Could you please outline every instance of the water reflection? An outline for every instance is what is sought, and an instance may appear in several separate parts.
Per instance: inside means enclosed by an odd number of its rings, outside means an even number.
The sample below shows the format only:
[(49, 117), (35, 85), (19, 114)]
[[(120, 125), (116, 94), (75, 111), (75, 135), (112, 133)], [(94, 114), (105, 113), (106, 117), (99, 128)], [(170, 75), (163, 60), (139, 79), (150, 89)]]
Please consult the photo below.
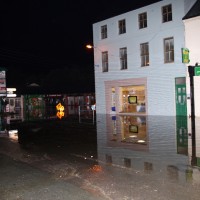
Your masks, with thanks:
[[(16, 127), (11, 123), (10, 135), (9, 138), (13, 141), (19, 141), (18, 149), (28, 156), (33, 164), (34, 154), (37, 165), (39, 165), (43, 162), (45, 170), (49, 167), (50, 163), (53, 170), (56, 165), (54, 160), (58, 159), (61, 164), (60, 170), (64, 171), (66, 164), (73, 164), (72, 168), (79, 172), (79, 176), (83, 178), (84, 182), (99, 188), (112, 199), (132, 199), (141, 195), (144, 193), (153, 195), (150, 199), (164, 199), (163, 196), (168, 195), (165, 199), (199, 199), (197, 198), (188, 198), (192, 195), (194, 195), (193, 191), (198, 191), (195, 193), (199, 198), (198, 194), (200, 183), (200, 159), (200, 134), (199, 119), (197, 120), (195, 141), (196, 147), (193, 146), (192, 137), (189, 127), (187, 118), (183, 117), (149, 116), (115, 115), (96, 115), (96, 126), (92, 123), (85, 123), (77, 116), (70, 121), (70, 118), (65, 117), (61, 119), (48, 119), (37, 121), (24, 121), (21, 123), (16, 123)], [(13, 128), (18, 128), (18, 133), (12, 132)], [(192, 161), (195, 156), (197, 163), (194, 165)], [(43, 159), (40, 164), (38, 157)], [(140, 197), (140, 199), (149, 199)], [(178, 196), (175, 198), (174, 193)], [(168, 191), (176, 191), (172, 193)]]
[[(97, 120), (98, 155), (99, 160), (104, 163), (110, 165), (128, 168), (133, 170), (146, 172), (155, 174), (162, 171), (164, 176), (172, 180), (178, 180), (187, 181), (192, 179), (196, 181), (195, 176), (200, 176), (199, 171), (193, 168), (192, 160), (194, 151), (191, 149), (195, 149), (196, 160), (197, 160), (196, 166), (200, 166), (200, 137), (198, 133), (196, 139), (196, 146), (192, 148), (192, 137), (188, 136), (187, 117), (146, 116), (141, 116), (119, 115), (113, 116), (111, 115), (103, 116), (98, 115)], [(197, 128), (197, 133), (200, 132), (200, 129)]]

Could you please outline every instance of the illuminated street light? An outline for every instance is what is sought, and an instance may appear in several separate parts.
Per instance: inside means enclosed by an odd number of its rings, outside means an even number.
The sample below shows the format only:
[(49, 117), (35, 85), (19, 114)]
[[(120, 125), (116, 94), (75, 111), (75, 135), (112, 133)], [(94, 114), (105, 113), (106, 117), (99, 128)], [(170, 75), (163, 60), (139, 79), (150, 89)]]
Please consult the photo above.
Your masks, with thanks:
[(91, 45), (90, 44), (86, 45), (86, 48), (90, 49), (95, 48)]

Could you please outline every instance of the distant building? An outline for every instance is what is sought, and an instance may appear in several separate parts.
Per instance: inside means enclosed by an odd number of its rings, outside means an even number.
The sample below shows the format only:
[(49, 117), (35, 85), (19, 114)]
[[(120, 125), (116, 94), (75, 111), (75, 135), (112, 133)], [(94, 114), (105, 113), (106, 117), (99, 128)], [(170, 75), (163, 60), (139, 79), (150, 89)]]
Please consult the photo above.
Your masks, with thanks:
[[(97, 114), (108, 114), (112, 113), (121, 114), (150, 115), (165, 115), (170, 116), (183, 115), (187, 115), (187, 94), (186, 85), (187, 67), (188, 63), (184, 63), (182, 59), (182, 49), (189, 45), (185, 40), (185, 29), (183, 19), (197, 0), (165, 0), (122, 14), (93, 24), (94, 59), (95, 75), (96, 109)], [(190, 31), (195, 31), (197, 27), (193, 27)], [(199, 31), (198, 34), (194, 37), (198, 37)]]

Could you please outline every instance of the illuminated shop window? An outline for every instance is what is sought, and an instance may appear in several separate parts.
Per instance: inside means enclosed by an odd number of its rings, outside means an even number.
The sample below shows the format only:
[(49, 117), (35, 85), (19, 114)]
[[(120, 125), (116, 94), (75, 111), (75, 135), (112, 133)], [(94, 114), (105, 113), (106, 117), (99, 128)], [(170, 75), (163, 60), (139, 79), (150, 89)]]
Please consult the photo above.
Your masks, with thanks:
[(144, 85), (141, 85), (137, 86), (125, 86), (120, 88), (120, 112), (123, 113), (145, 113), (146, 111), (145, 100), (146, 102), (145, 95), (145, 87)]
[(121, 142), (126, 143), (139, 144), (143, 145), (147, 145), (148, 141), (147, 140), (147, 133), (146, 120), (146, 116), (140, 116), (122, 115), (121, 117), (120, 115), (120, 120), (121, 126), (120, 124), (121, 130)]

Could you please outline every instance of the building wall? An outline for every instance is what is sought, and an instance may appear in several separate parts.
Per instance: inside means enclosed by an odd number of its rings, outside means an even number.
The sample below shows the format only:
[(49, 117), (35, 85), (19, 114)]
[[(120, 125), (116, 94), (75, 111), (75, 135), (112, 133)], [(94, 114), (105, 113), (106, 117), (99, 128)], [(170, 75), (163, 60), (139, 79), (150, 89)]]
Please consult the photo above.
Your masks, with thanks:
[[(191, 18), (184, 21), (185, 29), (185, 38), (186, 46), (189, 50), (190, 51), (189, 55), (190, 59), (190, 63), (187, 65), (195, 66), (195, 65), (197, 62), (199, 66), (200, 64), (200, 50), (199, 52), (200, 44), (200, 36), (199, 38), (200, 32), (200, 18), (199, 16), (197, 17)], [(195, 115), (198, 117), (200, 117), (200, 104), (197, 102), (200, 102), (200, 97), (199, 93), (200, 85), (200, 76), (195, 76), (194, 79), (194, 90), (195, 108)], [(190, 87), (189, 76), (187, 76), (187, 90), (188, 96), (190, 96)], [(188, 115), (191, 115), (191, 109), (190, 105), (191, 103), (189, 98), (188, 97), (187, 105), (188, 103), (187, 109), (188, 107)]]
[[(148, 114), (153, 115), (175, 115), (175, 77), (185, 77), (186, 72), (185, 65), (182, 63), (181, 48), (185, 47), (184, 38), (184, 27), (182, 19), (185, 14), (187, 1), (179, 0), (164, 0), (145, 7), (122, 14), (97, 23), (93, 24), (94, 58), (95, 64), (95, 84), (97, 113), (105, 114), (106, 113), (105, 81), (119, 80), (137, 78), (147, 78), (147, 85), (146, 98), (148, 105)], [(175, 59), (174, 63), (164, 64), (164, 54), (163, 39), (169, 37), (174, 37), (174, 41)], [(150, 65), (146, 67), (140, 67), (140, 43), (149, 42), (150, 61)], [(170, 22), (162, 23), (161, 7), (172, 3), (173, 20)], [(119, 48), (127, 47), (128, 63), (128, 70), (120, 70)], [(147, 11), (148, 27), (143, 29), (138, 29), (138, 14), (142, 13)], [(102, 73), (102, 64), (101, 55), (102, 51), (108, 51), (109, 68), (109, 72)], [(118, 21), (126, 18), (126, 33), (118, 36)], [(107, 25), (108, 31), (108, 38), (103, 40), (100, 37), (101, 30), (100, 29), (102, 25)]]

